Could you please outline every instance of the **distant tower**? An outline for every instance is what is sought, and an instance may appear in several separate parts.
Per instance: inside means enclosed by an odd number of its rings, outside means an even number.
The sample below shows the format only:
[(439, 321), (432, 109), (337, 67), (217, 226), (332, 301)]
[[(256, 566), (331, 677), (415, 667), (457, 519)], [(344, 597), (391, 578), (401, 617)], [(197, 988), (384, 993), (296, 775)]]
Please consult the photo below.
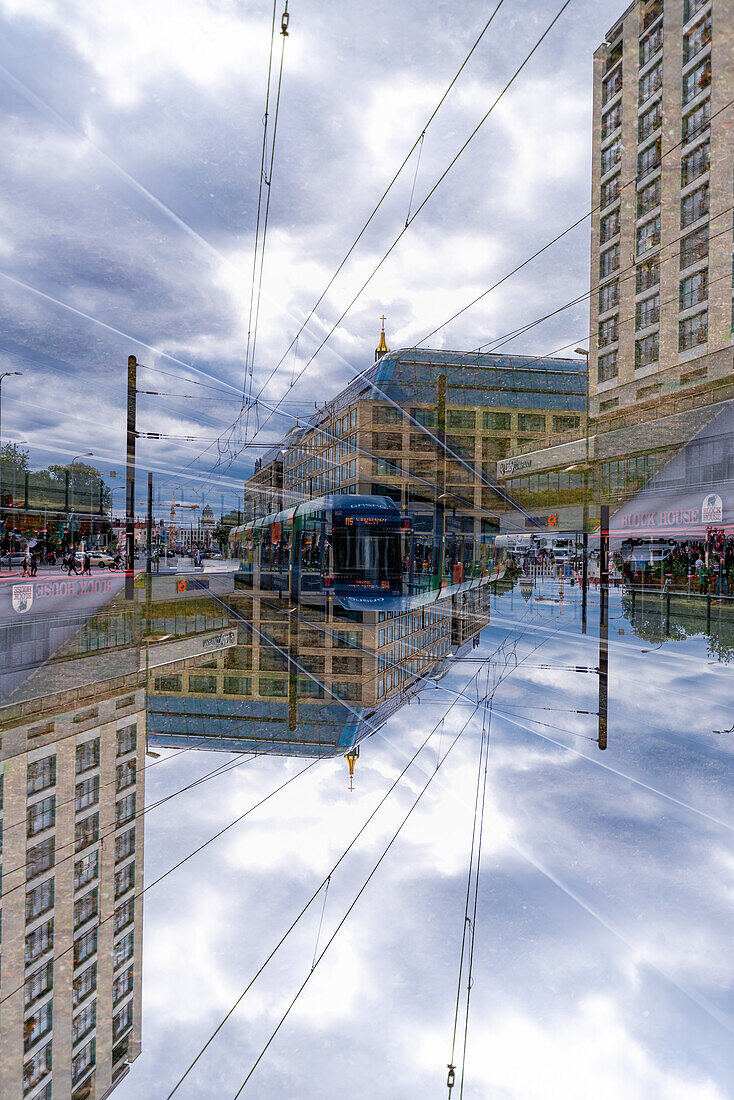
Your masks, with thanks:
[(359, 754), (359, 745), (353, 746), (345, 756), (349, 766), (349, 777), (350, 781), (349, 790), (353, 790), (353, 784), (354, 766)]
[(375, 361), (379, 360), (383, 355), (389, 352), (389, 349), (386, 343), (385, 330), (385, 316), (381, 316), (382, 327), (379, 345), (375, 350)]

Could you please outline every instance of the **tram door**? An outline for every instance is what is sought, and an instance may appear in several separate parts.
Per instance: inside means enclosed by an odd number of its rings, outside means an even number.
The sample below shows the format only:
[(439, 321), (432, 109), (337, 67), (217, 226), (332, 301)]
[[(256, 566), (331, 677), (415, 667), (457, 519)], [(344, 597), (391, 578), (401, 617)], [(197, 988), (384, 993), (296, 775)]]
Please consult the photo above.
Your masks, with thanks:
[(323, 514), (316, 514), (303, 518), (293, 532), (294, 545), (292, 559), (291, 593), (294, 599), (301, 593), (320, 593), (323, 589), (323, 574), (333, 573), (333, 552), (331, 540), (328, 536), (326, 523)]

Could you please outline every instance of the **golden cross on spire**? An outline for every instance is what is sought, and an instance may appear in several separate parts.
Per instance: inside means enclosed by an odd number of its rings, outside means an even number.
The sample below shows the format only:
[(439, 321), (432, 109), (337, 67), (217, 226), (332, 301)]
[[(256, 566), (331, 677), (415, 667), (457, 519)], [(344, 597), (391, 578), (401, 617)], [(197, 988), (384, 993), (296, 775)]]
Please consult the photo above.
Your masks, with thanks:
[(383, 332), (384, 330), (386, 318), (385, 315), (382, 315), (381, 318), (382, 326)]

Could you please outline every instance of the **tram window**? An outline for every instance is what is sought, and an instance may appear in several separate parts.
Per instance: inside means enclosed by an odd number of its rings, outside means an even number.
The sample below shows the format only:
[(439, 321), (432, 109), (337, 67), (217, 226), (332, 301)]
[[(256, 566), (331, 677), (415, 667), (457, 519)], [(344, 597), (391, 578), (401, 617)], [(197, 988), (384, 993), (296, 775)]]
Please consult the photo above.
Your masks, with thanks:
[(351, 529), (334, 533), (335, 569), (337, 573), (370, 577), (398, 576), (401, 570), (400, 547), (400, 535), (396, 532), (384, 532), (364, 531)]

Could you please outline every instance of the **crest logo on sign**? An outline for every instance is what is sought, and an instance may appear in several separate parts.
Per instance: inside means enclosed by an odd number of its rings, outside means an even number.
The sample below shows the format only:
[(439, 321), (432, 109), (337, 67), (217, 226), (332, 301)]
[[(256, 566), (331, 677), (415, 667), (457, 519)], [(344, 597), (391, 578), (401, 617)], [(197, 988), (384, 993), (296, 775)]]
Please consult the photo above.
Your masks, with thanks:
[(702, 503), (701, 518), (702, 523), (706, 524), (723, 523), (723, 505), (722, 498), (716, 494), (710, 494), (705, 496)]
[(15, 611), (19, 613), (27, 612), (31, 607), (33, 603), (34, 589), (30, 583), (25, 585), (12, 585), (12, 605)]

